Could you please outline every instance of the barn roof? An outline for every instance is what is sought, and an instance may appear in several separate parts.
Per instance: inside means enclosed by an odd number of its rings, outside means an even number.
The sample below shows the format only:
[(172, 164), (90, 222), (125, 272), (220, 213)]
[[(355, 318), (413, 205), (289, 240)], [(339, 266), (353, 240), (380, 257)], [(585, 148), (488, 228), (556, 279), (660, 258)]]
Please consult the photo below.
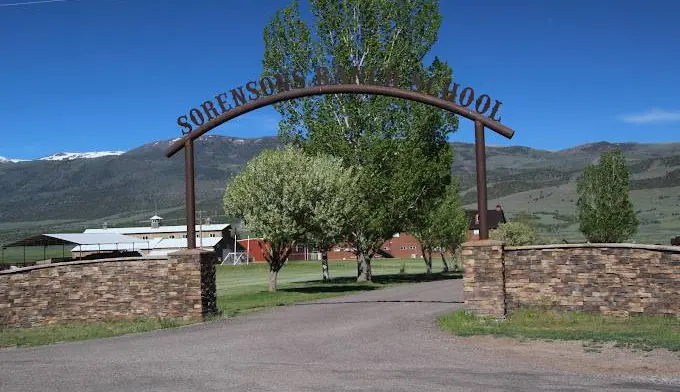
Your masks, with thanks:
[[(74, 247), (71, 251), (76, 252), (80, 251), (84, 252), (101, 251), (128, 250), (146, 250), (169, 249), (177, 250), (181, 249), (188, 248), (187, 239), (185, 238), (174, 239), (160, 238), (153, 238), (155, 239), (143, 240), (138, 240), (132, 244), (93, 244), (81, 245)], [(206, 237), (196, 239), (196, 245), (199, 247), (214, 247), (221, 241), (223, 237)]]
[[(506, 219), (503, 211), (498, 211), (494, 209), (492, 210), (487, 210), (487, 223), (489, 229), (496, 229), (500, 223), (505, 223)], [(475, 230), (479, 229), (479, 224), (475, 223), (475, 217), (478, 211), (466, 211), (466, 215), (469, 223), (469, 230)]]
[[(87, 234), (92, 233), (107, 233), (130, 234), (146, 234), (187, 232), (187, 225), (178, 225), (176, 226), (161, 226), (154, 228), (148, 226), (142, 227), (122, 227), (118, 228), (110, 227), (107, 228), (87, 229), (83, 232)], [(200, 225), (198, 224), (195, 226), (196, 232), (203, 231), (222, 231), (231, 226), (228, 224), (208, 224)]]
[(63, 245), (88, 245), (111, 244), (124, 244), (143, 243), (147, 242), (134, 237), (122, 235), (117, 233), (57, 233), (53, 234), (41, 234), (25, 238), (3, 246), (3, 248), (25, 246), (40, 246)]

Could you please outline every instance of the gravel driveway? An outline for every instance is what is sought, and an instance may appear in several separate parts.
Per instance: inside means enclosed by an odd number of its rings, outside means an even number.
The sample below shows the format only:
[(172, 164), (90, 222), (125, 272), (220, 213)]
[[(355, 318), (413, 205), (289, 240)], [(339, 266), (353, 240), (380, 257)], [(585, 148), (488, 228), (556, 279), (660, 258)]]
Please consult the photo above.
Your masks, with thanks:
[(435, 323), (436, 314), (459, 307), (462, 299), (462, 280), (451, 280), (400, 286), (307, 304), (282, 307), (216, 322), (169, 330), (35, 348), (0, 350), (0, 391), (359, 391), (520, 391), (549, 390), (572, 391), (680, 391), (680, 360), (677, 354), (668, 352), (636, 353), (605, 347), (601, 353), (586, 353), (579, 343), (518, 342), (507, 339), (452, 337), (438, 330)]

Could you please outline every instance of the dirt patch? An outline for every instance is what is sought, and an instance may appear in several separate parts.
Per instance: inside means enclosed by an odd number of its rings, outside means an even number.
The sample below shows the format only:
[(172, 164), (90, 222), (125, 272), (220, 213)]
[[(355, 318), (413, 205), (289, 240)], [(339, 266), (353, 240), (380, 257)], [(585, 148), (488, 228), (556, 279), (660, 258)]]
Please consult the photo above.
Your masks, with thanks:
[(577, 341), (553, 341), (525, 340), (487, 336), (476, 336), (472, 337), (455, 337), (455, 344), (474, 346), (481, 349), (490, 351), (496, 354), (514, 358), (538, 367), (571, 372), (580, 372), (603, 375), (613, 375), (671, 377), (677, 377), (680, 373), (680, 352), (674, 352), (664, 349), (656, 349), (648, 351), (617, 347), (612, 343), (600, 343)]

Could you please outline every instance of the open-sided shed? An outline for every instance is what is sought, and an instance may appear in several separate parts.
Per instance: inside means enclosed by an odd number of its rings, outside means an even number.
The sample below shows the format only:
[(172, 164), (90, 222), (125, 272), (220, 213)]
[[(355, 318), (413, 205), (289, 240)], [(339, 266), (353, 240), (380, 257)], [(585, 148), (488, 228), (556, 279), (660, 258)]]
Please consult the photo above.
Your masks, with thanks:
[(122, 250), (129, 251), (149, 249), (149, 241), (141, 240), (137, 238), (114, 233), (57, 233), (53, 234), (40, 234), (25, 238), (2, 246), (3, 260), (4, 263), (4, 252), (6, 248), (24, 247), (24, 263), (26, 262), (25, 253), (26, 247), (43, 247), (43, 259), (46, 259), (46, 248), (52, 246), (62, 246), (62, 257), (65, 257), (66, 251), (66, 246), (93, 246), (99, 249), (108, 249), (112, 247), (117, 250)]

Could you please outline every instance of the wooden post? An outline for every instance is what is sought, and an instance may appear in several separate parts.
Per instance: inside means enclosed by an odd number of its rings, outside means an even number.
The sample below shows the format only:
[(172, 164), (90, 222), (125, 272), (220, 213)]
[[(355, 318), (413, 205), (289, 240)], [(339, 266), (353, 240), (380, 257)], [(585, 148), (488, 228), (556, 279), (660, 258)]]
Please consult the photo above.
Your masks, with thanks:
[(477, 199), (479, 219), (479, 239), (482, 240), (488, 239), (487, 201), (486, 167), (484, 129), (484, 125), (479, 121), (475, 121), (475, 141), (476, 163), (477, 191)]

